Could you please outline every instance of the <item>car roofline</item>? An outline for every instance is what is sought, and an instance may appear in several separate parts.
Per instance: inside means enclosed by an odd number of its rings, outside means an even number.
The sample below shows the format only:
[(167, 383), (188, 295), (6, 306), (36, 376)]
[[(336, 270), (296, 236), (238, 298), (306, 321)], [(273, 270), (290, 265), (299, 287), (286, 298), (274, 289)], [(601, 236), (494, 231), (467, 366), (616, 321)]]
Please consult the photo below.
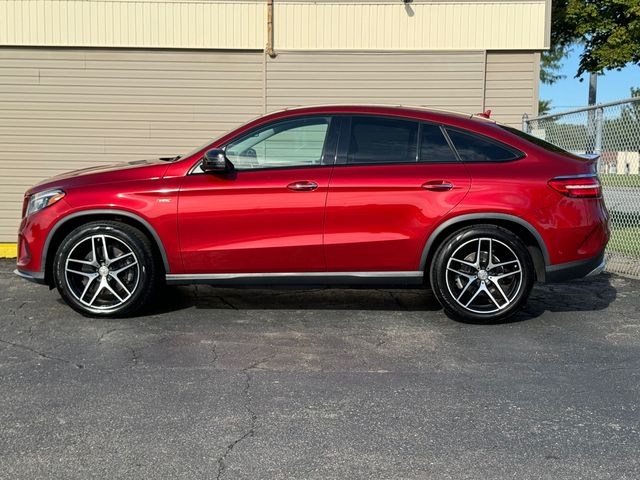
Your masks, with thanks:
[(414, 111), (444, 115), (466, 119), (472, 119), (480, 121), (491, 124), (499, 123), (494, 120), (478, 114), (473, 114), (465, 112), (447, 109), (442, 109), (416, 105), (388, 104), (360, 104), (347, 103), (343, 104), (323, 104), (305, 105), (290, 107), (275, 111), (269, 112), (268, 116), (286, 113), (294, 113), (298, 111), (303, 112), (307, 110), (319, 109), (336, 110), (353, 108), (352, 109), (356, 110), (364, 108), (371, 109), (381, 108), (407, 112)]

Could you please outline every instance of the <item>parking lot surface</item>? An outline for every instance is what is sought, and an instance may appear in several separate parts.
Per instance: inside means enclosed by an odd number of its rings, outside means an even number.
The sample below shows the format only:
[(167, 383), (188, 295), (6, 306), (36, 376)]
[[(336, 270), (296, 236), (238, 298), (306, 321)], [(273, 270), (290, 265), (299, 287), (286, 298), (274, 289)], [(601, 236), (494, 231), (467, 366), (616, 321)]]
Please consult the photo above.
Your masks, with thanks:
[(318, 479), (639, 478), (640, 474), (640, 281), (605, 275), (572, 283), (536, 287), (526, 310), (508, 324), (470, 325), (447, 319), (429, 291), (313, 289), (302, 290), (218, 289), (204, 286), (167, 289), (148, 316), (126, 319), (86, 319), (62, 304), (57, 292), (13, 277), (11, 261), (0, 261), (0, 478), (133, 478)]

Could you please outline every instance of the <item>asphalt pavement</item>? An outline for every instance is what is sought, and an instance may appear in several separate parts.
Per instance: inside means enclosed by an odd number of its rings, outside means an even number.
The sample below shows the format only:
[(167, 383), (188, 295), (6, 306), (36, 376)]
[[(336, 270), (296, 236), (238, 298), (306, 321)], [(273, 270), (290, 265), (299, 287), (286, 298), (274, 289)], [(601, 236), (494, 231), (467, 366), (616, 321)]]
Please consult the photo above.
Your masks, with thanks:
[(54, 478), (365, 479), (640, 478), (640, 281), (607, 275), (571, 283), (536, 287), (526, 310), (509, 323), (494, 325), (463, 324), (446, 317), (429, 291), (318, 289), (297, 290), (217, 289), (207, 286), (168, 288), (147, 316), (127, 319), (87, 319), (69, 309), (54, 292), (14, 277), (10, 261), (0, 261), (0, 479)]

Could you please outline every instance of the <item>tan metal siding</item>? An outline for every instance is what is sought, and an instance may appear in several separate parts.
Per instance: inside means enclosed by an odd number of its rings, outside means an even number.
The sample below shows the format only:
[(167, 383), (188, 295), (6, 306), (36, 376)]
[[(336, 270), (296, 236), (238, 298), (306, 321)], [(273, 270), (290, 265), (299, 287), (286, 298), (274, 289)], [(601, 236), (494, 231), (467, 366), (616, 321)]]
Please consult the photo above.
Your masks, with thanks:
[(41, 46), (76, 46), (171, 48), (214, 48), (257, 49), (265, 47), (266, 9), (264, 1), (140, 0), (1, 0), (0, 5), (0, 45)]
[(263, 54), (254, 52), (156, 51), (126, 50), (115, 51), (64, 49), (56, 50), (0, 48), (0, 164), (2, 168), (0, 179), (0, 242), (15, 241), (23, 192), (36, 182), (63, 171), (114, 162), (182, 153), (263, 112)]
[[(291, 1), (276, 0), (275, 5), (274, 32), (276, 50), (316, 50), (337, 49), (360, 50), (430, 50), (543, 49), (548, 44), (550, 0), (450, 0), (416, 1), (405, 6), (400, 0), (389, 0), (364, 2), (359, 0)], [(266, 0), (0, 0), (0, 45), (166, 48), (263, 49), (266, 43)]]
[(267, 61), (267, 110), (271, 111), (290, 106), (329, 103), (391, 103), (453, 109), (464, 111), (477, 112), (482, 108), (483, 92), (484, 52), (367, 53), (355, 53), (287, 52)]
[(437, 2), (404, 4), (399, 1), (392, 3), (372, 2), (368, 4), (348, 2), (276, 2), (275, 13), (275, 48), (292, 50), (452, 50), (491, 49), (543, 49), (545, 44), (545, 18), (547, 6), (544, 0), (497, 2)]
[(530, 116), (538, 114), (538, 91), (540, 54), (536, 52), (524, 52), (520, 53), (508, 52), (487, 52), (485, 99), (485, 108), (492, 110), (492, 117), (498, 121), (520, 128), (522, 122), (522, 116), (525, 112)]

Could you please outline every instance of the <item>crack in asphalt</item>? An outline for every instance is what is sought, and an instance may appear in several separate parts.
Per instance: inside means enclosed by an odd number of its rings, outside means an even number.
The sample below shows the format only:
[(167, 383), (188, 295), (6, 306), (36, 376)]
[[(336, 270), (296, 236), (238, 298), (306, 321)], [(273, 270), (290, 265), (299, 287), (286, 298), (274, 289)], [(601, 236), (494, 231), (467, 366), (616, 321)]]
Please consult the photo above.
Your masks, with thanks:
[(382, 290), (382, 291), (387, 293), (394, 301), (398, 306), (404, 310), (408, 310), (408, 307), (402, 303), (400, 299), (397, 295), (397, 294), (391, 291), (386, 291)]
[(35, 354), (42, 358), (48, 359), (72, 365), (80, 370), (85, 368), (83, 364), (77, 363), (67, 359), (51, 355), (44, 352), (39, 351), (28, 346), (5, 340), (0, 339), (0, 343), (11, 346), (15, 348), (21, 349)]
[(131, 360), (132, 363), (131, 368), (134, 368), (138, 363), (139, 358), (137, 353), (135, 349), (134, 348), (129, 346), (130, 347), (128, 347), (131, 352), (132, 357)]
[(213, 367), (217, 361), (218, 359), (217, 344), (214, 342), (213, 341), (212, 352), (213, 358), (211, 362), (211, 366)]
[[(249, 415), (250, 421), (248, 430), (227, 446), (223, 454), (217, 459), (218, 467), (218, 471), (216, 476), (216, 480), (222, 479), (225, 474), (227, 467), (226, 459), (232, 452), (237, 445), (245, 440), (254, 436), (257, 422), (257, 415), (251, 406), (251, 402), (252, 398), (251, 393), (251, 388), (252, 376), (250, 372), (250, 369), (255, 367), (250, 366), (243, 370), (243, 372), (246, 378), (243, 391), (244, 407)], [(266, 359), (255, 364), (258, 365), (267, 360)]]
[(221, 303), (231, 308), (231, 309), (238, 310), (238, 307), (222, 296), (217, 296)]

